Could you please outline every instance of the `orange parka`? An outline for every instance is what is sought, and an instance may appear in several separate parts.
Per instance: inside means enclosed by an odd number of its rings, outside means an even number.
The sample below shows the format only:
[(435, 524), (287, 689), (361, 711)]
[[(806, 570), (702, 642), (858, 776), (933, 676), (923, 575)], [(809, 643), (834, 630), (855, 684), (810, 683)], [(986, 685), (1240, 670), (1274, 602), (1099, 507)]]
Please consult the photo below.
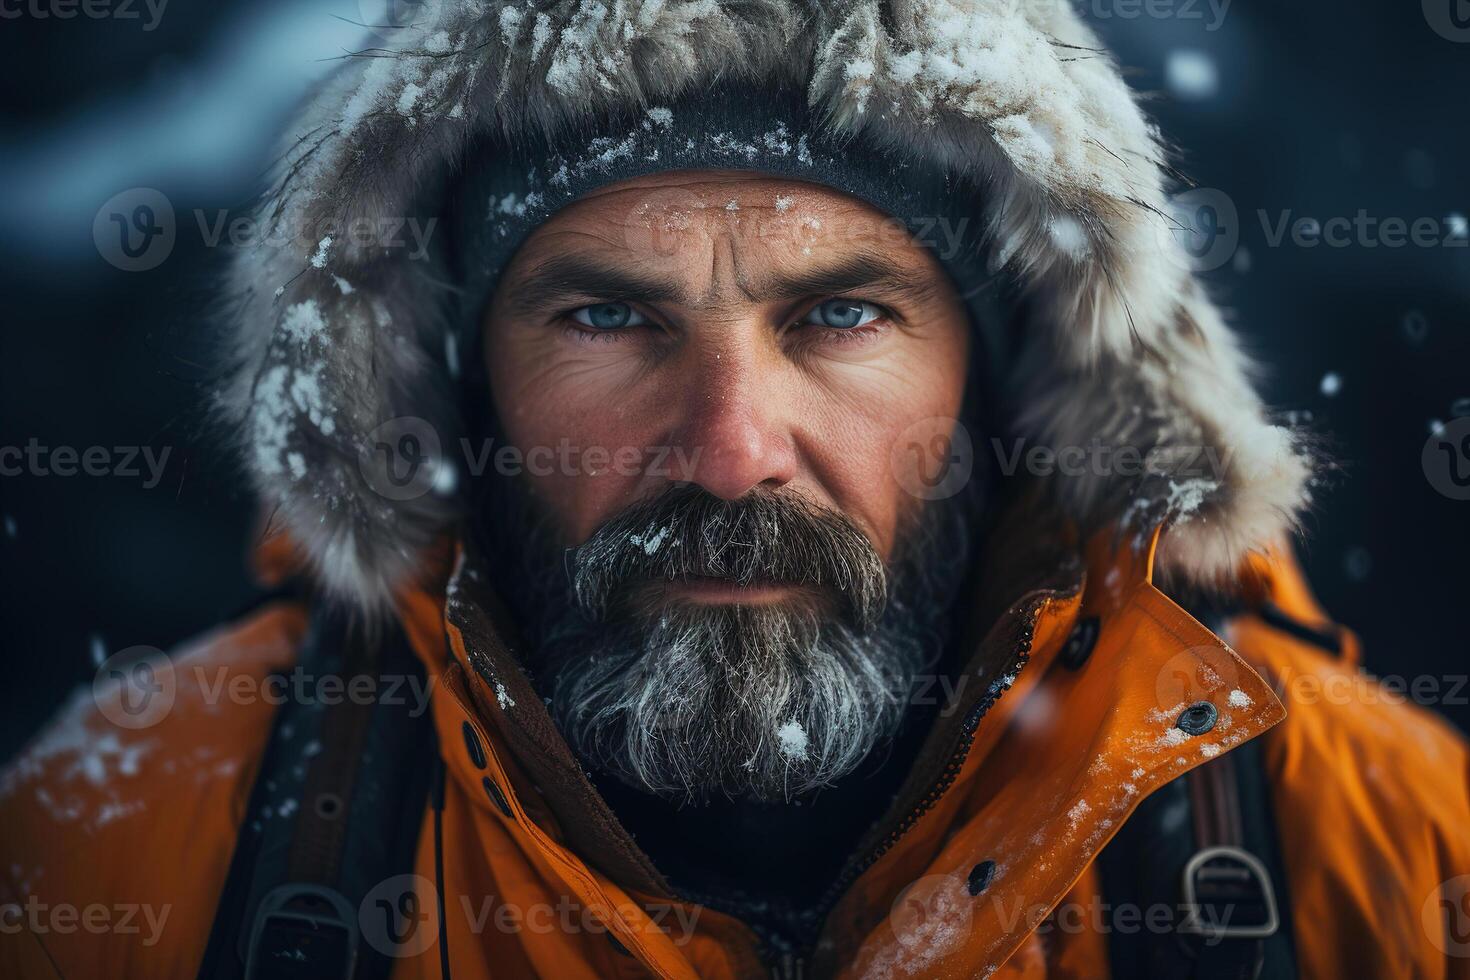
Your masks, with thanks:
[[(1094, 544), (1075, 560), (1056, 563), (1014, 593), (976, 648), (975, 663), (1002, 664), (971, 693), (959, 683), (860, 873), (841, 890), (804, 977), (1106, 977), (1110, 922), (1093, 860), (1143, 799), (1163, 784), (1253, 739), (1263, 746), (1301, 973), (1309, 977), (1470, 977), (1470, 794), (1467, 744), (1445, 723), (1359, 672), (1353, 636), (1326, 619), (1288, 558), (1255, 561), (1241, 582), (1250, 603), (1275, 607), (1272, 622), (1246, 611), (1215, 636), (1150, 583), (1153, 553)], [(82, 693), (11, 766), (0, 783), (1, 977), (193, 977), (198, 970), (241, 822), (266, 738), (275, 708), (259, 693), (270, 674), (290, 669), (308, 619), (302, 605), (281, 601), (176, 653), (170, 709), (147, 728), (123, 729), (106, 687)], [(430, 706), (448, 774), (441, 828), (447, 948), (452, 977), (759, 977), (775, 970), (744, 923), (673, 896), (588, 784), (545, 788), (559, 751), (546, 712), (498, 638), (482, 602), (475, 560), (460, 555), (446, 587), (404, 595), (400, 617), (430, 677)], [(393, 965), (394, 980), (441, 977), (436, 919)], [(1182, 706), (1204, 699), (1218, 708), (1218, 723), (1204, 735), (1186, 736), (1173, 726)], [(1080, 623), (1097, 618), (1096, 643), (1080, 666), (1061, 655)], [(414, 871), (429, 889), (436, 876), (427, 808)], [(968, 886), (973, 868), (991, 860), (995, 868), (981, 894)], [(1340, 655), (1301, 638), (1314, 632), (1339, 638)], [(1281, 615), (1309, 629), (1281, 629)]]

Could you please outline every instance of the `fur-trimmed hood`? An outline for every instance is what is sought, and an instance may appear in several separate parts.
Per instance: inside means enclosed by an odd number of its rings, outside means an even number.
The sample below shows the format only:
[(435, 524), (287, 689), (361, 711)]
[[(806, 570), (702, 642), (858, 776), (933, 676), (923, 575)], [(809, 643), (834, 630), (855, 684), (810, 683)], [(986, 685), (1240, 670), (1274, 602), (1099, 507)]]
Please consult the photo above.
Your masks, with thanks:
[(228, 325), (234, 369), (218, 401), (255, 487), (280, 525), (303, 546), (320, 581), (333, 593), (366, 606), (382, 604), (456, 515), (463, 481), (443, 467), (410, 494), (375, 470), (379, 445), (408, 437), (452, 447), (460, 432), (453, 395), (458, 369), (455, 281), (430, 224), (473, 142), (553, 137), (581, 128), (591, 113), (654, 112), (720, 80), (777, 81), (802, 89), (824, 128), (856, 144), (912, 155), (980, 187), (989, 261), (1020, 295), (1006, 402), (1018, 438), (1033, 446), (1136, 452), (1150, 463), (1145, 474), (1114, 464), (1076, 466), (1043, 479), (1056, 505), (1085, 528), (1173, 523), (1159, 560), (1162, 573), (1205, 586), (1230, 577), (1248, 551), (1276, 543), (1308, 502), (1309, 464), (1295, 436), (1267, 420), (1239, 345), (1195, 280), (1172, 231), (1161, 143), (1106, 53), (1066, 0), (841, 0), (809, 5), (777, 0), (425, 0), (409, 23), (376, 29), (372, 47), (344, 60), (291, 125), (278, 176), (256, 214), (268, 234), (232, 258)]

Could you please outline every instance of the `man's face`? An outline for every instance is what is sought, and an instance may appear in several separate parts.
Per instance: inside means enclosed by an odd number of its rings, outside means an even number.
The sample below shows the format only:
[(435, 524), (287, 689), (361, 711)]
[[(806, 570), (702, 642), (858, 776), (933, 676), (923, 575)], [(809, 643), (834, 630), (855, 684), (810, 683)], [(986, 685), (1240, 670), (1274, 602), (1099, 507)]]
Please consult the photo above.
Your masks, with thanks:
[[(853, 716), (866, 710), (876, 724), (893, 728), (895, 690), (923, 657), (901, 636), (879, 643), (894, 563), (904, 556), (904, 535), (918, 525), (920, 503), (908, 490), (936, 460), (907, 446), (948, 434), (963, 400), (968, 350), (967, 316), (939, 263), (891, 219), (862, 202), (816, 185), (740, 173), (683, 171), (611, 185), (562, 210), (532, 234), (504, 273), (487, 317), (485, 350), (494, 404), (505, 438), (527, 455), (524, 491), (556, 540), (543, 549), (576, 548), (569, 563), (547, 555), (546, 566), (571, 570), (573, 596), (553, 635), (537, 638), (553, 664), (553, 709), (576, 747), (648, 789), (696, 794), (715, 787), (765, 796), (826, 781), (856, 763), (882, 732), (861, 731)], [(695, 712), (729, 719), (719, 744), (677, 744)], [(657, 746), (635, 744), (647, 710), (659, 712)]]

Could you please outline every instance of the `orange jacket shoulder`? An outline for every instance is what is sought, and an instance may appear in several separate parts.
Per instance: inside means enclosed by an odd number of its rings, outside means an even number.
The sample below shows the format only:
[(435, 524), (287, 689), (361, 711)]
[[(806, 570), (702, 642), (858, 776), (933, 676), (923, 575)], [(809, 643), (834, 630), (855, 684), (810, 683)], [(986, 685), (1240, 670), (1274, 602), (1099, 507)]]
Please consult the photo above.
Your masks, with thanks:
[(0, 976), (195, 976), (275, 710), (268, 675), (291, 668), (306, 623), (302, 608), (280, 602), (140, 667), (145, 674), (79, 691), (0, 777), (0, 902), (5, 906), (0, 941)]
[(1372, 677), (1356, 665), (1356, 639), (1343, 630), (1343, 652), (1337, 655), (1252, 614), (1232, 623), (1228, 639), (1274, 688), (1288, 711), (1286, 720), (1261, 737), (1290, 895), (1299, 963), (1304, 976), (1470, 976), (1470, 946), (1441, 912), (1470, 896), (1470, 745), (1453, 727), (1418, 703), (1449, 696), (1465, 678), (1428, 677), (1417, 680)]

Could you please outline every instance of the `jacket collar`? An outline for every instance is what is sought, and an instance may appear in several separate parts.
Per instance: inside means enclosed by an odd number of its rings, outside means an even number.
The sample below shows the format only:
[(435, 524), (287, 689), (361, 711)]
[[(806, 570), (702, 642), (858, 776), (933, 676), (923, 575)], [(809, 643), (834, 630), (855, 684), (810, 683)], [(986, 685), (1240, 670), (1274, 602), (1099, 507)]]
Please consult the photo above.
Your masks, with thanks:
[[(1268, 685), (1223, 642), (1151, 585), (1157, 537), (1121, 543), (1101, 534), (1079, 549), (1064, 536), (1042, 537), (1023, 509), (1000, 524), (969, 605), (976, 624), (992, 617), (963, 672), (946, 688), (939, 716), (893, 805), (869, 834), (833, 889), (823, 950), (862, 950), (856, 965), (876, 962), (904, 950), (898, 926), (880, 928), (901, 892), (921, 879), (960, 889), (976, 863), (996, 859), (997, 871), (968, 936), (988, 946), (969, 952), (999, 963), (1055, 903), (1145, 796), (1174, 778), (1276, 724), (1285, 712)], [(411, 638), (432, 673), (484, 727), (504, 774), (509, 805), (559, 843), (557, 851), (594, 867), (620, 890), (654, 899), (673, 897), (668, 883), (627, 833), (581, 768), (520, 665), (524, 653), (506, 611), (490, 590), (485, 557), (467, 542), (458, 544), (441, 603), (429, 592), (414, 593), (400, 607)], [(1208, 699), (1219, 713), (1214, 729), (1187, 737), (1175, 725), (1184, 707)]]

